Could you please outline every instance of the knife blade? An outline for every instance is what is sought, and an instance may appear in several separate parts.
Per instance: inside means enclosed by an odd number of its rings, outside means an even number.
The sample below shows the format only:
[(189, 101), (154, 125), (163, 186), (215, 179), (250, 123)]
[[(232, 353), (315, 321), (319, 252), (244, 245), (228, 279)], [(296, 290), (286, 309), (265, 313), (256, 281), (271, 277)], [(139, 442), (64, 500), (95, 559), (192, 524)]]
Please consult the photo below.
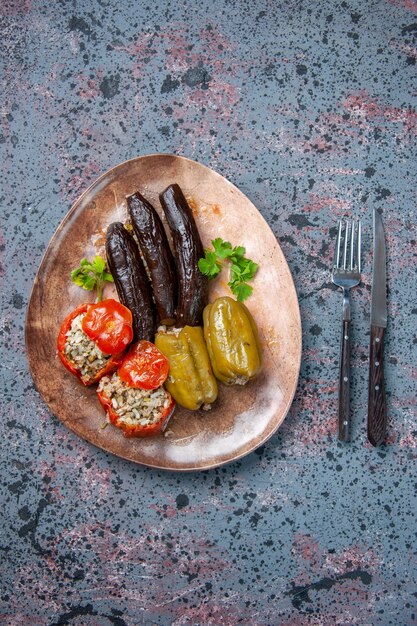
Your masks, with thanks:
[(384, 229), (382, 219), (378, 211), (374, 208), (373, 215), (373, 266), (371, 312), (371, 326), (368, 395), (368, 419), (367, 428), (369, 441), (374, 446), (378, 446), (385, 440), (387, 423), (387, 414), (385, 394), (383, 358), (384, 340), (385, 330), (387, 326), (387, 297), (386, 290), (387, 286), (386, 273), (386, 249)]

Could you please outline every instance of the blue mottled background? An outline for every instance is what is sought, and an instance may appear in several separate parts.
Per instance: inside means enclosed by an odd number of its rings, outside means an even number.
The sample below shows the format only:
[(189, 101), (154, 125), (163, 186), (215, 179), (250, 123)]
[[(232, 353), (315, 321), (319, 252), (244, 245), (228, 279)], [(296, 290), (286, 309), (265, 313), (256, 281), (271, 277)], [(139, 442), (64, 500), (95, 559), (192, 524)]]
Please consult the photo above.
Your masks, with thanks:
[[(1, 421), (2, 585), (0, 621), (8, 625), (277, 625), (407, 625), (416, 623), (415, 480), (416, 428), (416, 328), (417, 48), (417, 0), (230, 1), (2, 0), (0, 45), (2, 49), (1, 168), (2, 417)], [(100, 174), (125, 159), (153, 152), (178, 153), (210, 165), (236, 184), (253, 200), (276, 234), (293, 273), (299, 295), (303, 326), (303, 361), (296, 399), (282, 428), (265, 446), (241, 461), (216, 470), (186, 475), (158, 472), (117, 459), (76, 438), (51, 414), (33, 387), (25, 359), (24, 320), (31, 285), (49, 238), (78, 195)], [(363, 218), (364, 227), (364, 283), (353, 293), (353, 442), (340, 446), (336, 437), (337, 371), (341, 297), (330, 284), (329, 270), (336, 220), (345, 214)], [(371, 208), (381, 208), (387, 232), (390, 315), (386, 351), (389, 433), (387, 445), (373, 450), (366, 440), (367, 382), (371, 263)]]

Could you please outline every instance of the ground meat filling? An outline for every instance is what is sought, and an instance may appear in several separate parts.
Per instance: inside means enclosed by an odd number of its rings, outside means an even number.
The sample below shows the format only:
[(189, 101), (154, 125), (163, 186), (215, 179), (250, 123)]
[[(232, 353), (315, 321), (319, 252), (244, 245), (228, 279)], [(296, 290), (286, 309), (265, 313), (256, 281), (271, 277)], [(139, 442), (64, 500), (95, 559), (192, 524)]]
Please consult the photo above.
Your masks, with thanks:
[(75, 317), (67, 334), (67, 340), (65, 345), (64, 352), (69, 361), (73, 364), (80, 373), (83, 381), (86, 382), (94, 378), (97, 373), (105, 367), (110, 356), (102, 352), (96, 345), (84, 332), (81, 325), (85, 312)]
[(167, 409), (171, 401), (171, 398), (167, 391), (162, 387), (152, 390), (144, 390), (127, 386), (119, 377), (117, 373), (110, 377), (106, 376), (101, 379), (97, 392), (102, 392), (106, 397), (111, 399), (112, 403), (112, 407), (119, 417), (119, 422), (132, 426), (146, 426), (151, 425), (159, 421), (163, 412)]

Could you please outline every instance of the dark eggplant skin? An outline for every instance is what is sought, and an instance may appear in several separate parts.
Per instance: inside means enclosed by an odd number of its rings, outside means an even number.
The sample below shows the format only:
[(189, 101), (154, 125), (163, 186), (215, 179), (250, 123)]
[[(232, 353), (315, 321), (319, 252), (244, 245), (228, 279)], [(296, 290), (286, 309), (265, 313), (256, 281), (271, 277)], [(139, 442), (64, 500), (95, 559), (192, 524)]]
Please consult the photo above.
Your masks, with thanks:
[(154, 342), (155, 332), (155, 319), (152, 298), (147, 274), (137, 246), (133, 238), (120, 222), (116, 222), (109, 225), (107, 230), (106, 245), (107, 262), (115, 284), (120, 302), (131, 310), (133, 318), (134, 341), (143, 339)]
[(171, 184), (160, 196), (160, 201), (172, 234), (178, 279), (178, 299), (176, 321), (177, 327), (202, 325), (202, 314), (207, 301), (208, 280), (198, 269), (198, 260), (204, 256), (204, 250), (192, 212), (178, 184)]
[(138, 191), (137, 192), (127, 197), (128, 213), (143, 256), (150, 275), (158, 319), (160, 324), (171, 325), (175, 322), (175, 311), (177, 291), (177, 279), (175, 263), (161, 219), (154, 208)]

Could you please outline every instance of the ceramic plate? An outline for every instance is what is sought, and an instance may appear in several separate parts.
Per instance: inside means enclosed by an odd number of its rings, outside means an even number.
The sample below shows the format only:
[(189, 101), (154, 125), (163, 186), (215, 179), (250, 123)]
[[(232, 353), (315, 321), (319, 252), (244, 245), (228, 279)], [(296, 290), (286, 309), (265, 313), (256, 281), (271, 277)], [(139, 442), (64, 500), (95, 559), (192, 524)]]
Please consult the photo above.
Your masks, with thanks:
[[(96, 180), (76, 202), (56, 231), (47, 249), (34, 282), (26, 322), (26, 341), (30, 369), (37, 388), (51, 411), (71, 430), (94, 445), (123, 458), (155, 468), (186, 471), (212, 468), (237, 459), (256, 449), (276, 431), (286, 416), (296, 389), (301, 357), (301, 328), (298, 301), (290, 271), (275, 237), (267, 224), (250, 200), (231, 183), (214, 171), (196, 162), (182, 157), (162, 154), (139, 157), (116, 166)], [(126, 220), (126, 196), (138, 190), (161, 212), (158, 194), (174, 181), (180, 185), (191, 206), (204, 245), (209, 246), (212, 239), (219, 237), (246, 248), (248, 257), (259, 263), (259, 270), (253, 283), (254, 293), (246, 302), (259, 326), (264, 362), (261, 376), (243, 387), (220, 387), (218, 400), (210, 411), (190, 412), (178, 406), (165, 434), (150, 439), (127, 439), (112, 424), (103, 429), (105, 416), (96, 396), (95, 388), (84, 388), (61, 364), (56, 353), (56, 339), (62, 319), (79, 304), (92, 299), (92, 295), (71, 283), (70, 272), (82, 258), (104, 253), (105, 230), (110, 222)], [(210, 284), (209, 300), (230, 293), (226, 275), (221, 275)], [(105, 293), (105, 298), (115, 295), (111, 285)]]

